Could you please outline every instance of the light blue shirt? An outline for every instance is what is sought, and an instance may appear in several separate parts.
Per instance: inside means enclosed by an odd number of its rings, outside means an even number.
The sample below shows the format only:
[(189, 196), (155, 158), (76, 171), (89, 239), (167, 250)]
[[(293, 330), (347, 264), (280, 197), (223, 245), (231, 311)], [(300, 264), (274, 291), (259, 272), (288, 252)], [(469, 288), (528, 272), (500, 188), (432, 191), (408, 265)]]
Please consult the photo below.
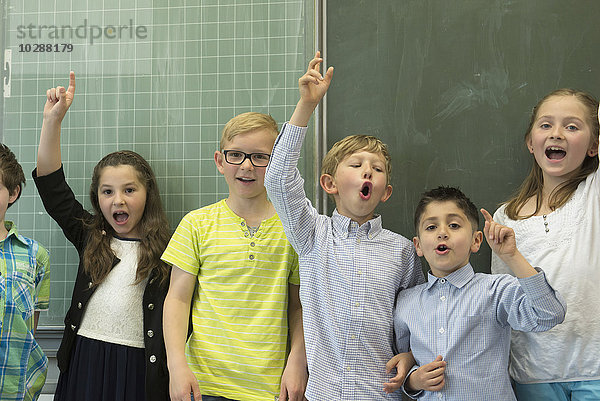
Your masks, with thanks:
[(515, 400), (508, 374), (508, 363), (511, 328), (522, 331), (545, 331), (564, 321), (566, 306), (562, 298), (548, 283), (543, 272), (538, 269), (539, 273), (531, 277), (520, 279), (507, 275), (475, 274), (471, 265), (467, 265), (443, 278), (438, 278), (429, 273), (428, 282), (399, 293), (394, 314), (394, 321), (398, 349), (405, 350), (410, 346), (417, 364), (421, 366), (431, 362), (440, 354), (447, 362), (444, 388), (439, 392), (421, 392), (418, 396), (419, 400), (486, 401), (504, 401)]
[(285, 124), (276, 142), (266, 174), (265, 185), (269, 196), (283, 224), (288, 239), (299, 255), (300, 275), (300, 295), (303, 308), (303, 320), (309, 375), (306, 396), (308, 400), (401, 400), (401, 393), (387, 394), (383, 391), (383, 384), (395, 375), (385, 373), (385, 364), (393, 355), (393, 311), (395, 298), (399, 291), (424, 281), (420, 263), (411, 241), (382, 227), (381, 217), (377, 216), (359, 227), (357, 223), (335, 211), (331, 217), (318, 214), (306, 197), (303, 186), (304, 182), (296, 167), (306, 129)]

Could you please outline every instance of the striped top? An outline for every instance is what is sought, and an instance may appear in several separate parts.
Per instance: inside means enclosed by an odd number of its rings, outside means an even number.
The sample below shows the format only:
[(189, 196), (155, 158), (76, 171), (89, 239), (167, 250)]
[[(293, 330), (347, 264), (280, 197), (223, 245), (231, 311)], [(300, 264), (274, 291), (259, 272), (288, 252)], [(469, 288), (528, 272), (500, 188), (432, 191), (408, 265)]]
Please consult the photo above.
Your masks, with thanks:
[(300, 298), (303, 308), (303, 320), (309, 377), (305, 397), (311, 401), (328, 400), (347, 401), (401, 400), (400, 391), (390, 394), (384, 393), (383, 386), (395, 373), (386, 374), (386, 363), (394, 355), (393, 320), (393, 309), (397, 292), (425, 281), (412, 241), (383, 228), (380, 215), (361, 225), (334, 210), (332, 217), (319, 214), (306, 197), (302, 179), (296, 166), (306, 129), (285, 123), (276, 142), (265, 178), (267, 192), (284, 225), (288, 238), (299, 254), (301, 283)]
[(164, 261), (197, 276), (198, 283), (192, 302), (192, 317), (193, 331), (186, 348), (188, 363), (198, 380), (202, 394), (247, 400), (272, 400), (279, 394), (281, 377), (286, 361), (288, 333), (287, 309), (288, 301), (288, 283), (299, 285), (297, 255), (287, 240), (280, 220), (276, 215), (262, 222), (253, 237), (244, 221), (229, 208), (226, 201), (222, 201), (191, 212), (182, 219), (162, 257)]
[(47, 370), (47, 359), (33, 335), (34, 329), (34, 311), (47, 310), (49, 305), (50, 278), (49, 273), (49, 257), (47, 251), (34, 240), (19, 235), (14, 224), (6, 220), (5, 227), (9, 231), (6, 238), (0, 241), (0, 401), (37, 399), (45, 382)]

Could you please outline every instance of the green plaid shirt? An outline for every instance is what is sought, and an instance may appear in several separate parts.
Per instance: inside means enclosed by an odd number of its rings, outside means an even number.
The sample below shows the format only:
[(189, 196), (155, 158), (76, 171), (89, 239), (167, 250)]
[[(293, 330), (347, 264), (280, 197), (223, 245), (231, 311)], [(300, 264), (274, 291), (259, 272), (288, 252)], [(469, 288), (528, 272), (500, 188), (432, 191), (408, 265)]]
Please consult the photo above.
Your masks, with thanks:
[(5, 226), (8, 231), (7, 237), (0, 242), (0, 400), (37, 400), (45, 381), (47, 369), (47, 359), (33, 335), (35, 311), (49, 309), (49, 259), (48, 252), (34, 240), (19, 235), (14, 224), (6, 220)]

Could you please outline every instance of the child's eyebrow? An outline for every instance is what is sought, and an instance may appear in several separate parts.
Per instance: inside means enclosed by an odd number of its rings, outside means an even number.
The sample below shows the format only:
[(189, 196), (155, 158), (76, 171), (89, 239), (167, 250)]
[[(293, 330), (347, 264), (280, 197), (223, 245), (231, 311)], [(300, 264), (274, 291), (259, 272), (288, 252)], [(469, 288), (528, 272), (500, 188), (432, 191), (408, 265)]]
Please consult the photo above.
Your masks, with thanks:
[[(563, 118), (560, 120), (565, 121), (574, 120), (580, 123), (582, 123), (585, 121), (580, 118), (576, 116), (567, 116)], [(540, 116), (536, 121), (545, 120), (549, 120), (553, 121), (558, 119), (557, 117), (549, 115), (542, 115), (544, 116)]]
[(453, 213), (449, 214), (448, 213), (447, 217), (453, 219), (458, 219), (462, 220), (466, 219), (460, 214)]

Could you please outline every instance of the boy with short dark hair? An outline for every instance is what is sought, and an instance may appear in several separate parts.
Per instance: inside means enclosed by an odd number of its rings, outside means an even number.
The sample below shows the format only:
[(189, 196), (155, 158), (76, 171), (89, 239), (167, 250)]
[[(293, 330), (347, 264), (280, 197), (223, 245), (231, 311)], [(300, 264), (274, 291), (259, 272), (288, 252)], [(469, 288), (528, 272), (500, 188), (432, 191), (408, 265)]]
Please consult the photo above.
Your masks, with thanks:
[(424, 256), (430, 267), (428, 282), (399, 293), (394, 314), (394, 324), (398, 349), (406, 349), (409, 344), (416, 363), (404, 382), (404, 390), (412, 398), (427, 400), (445, 399), (451, 401), (502, 401), (515, 400), (508, 373), (510, 328), (522, 331), (547, 331), (564, 320), (566, 306), (559, 294), (552, 289), (541, 270), (533, 268), (517, 250), (513, 230), (494, 222), (488, 211), (480, 209), (486, 220), (484, 228), (485, 237), (493, 252), (509, 266), (516, 276), (475, 273), (469, 262), (470, 254), (479, 250), (484, 235), (478, 229), (479, 219), (476, 207), (459, 189), (448, 187), (440, 187), (424, 194), (415, 211), (415, 227), (417, 235), (413, 240), (419, 256)]
[[(229, 193), (228, 198), (191, 212), (182, 219), (162, 257), (164, 261), (173, 266), (170, 285), (164, 306), (164, 329), (172, 401), (190, 400), (192, 392), (195, 400), (217, 401), (230, 400), (302, 400), (307, 378), (306, 361), (302, 328), (302, 313), (299, 297), (298, 257), (287, 240), (280, 220), (267, 196), (263, 182), (272, 147), (278, 132), (277, 124), (270, 115), (251, 112), (233, 117), (224, 127), (219, 150), (214, 155), (216, 166), (227, 182)], [(192, 309), (192, 333), (186, 344), (190, 305)]]
[(297, 164), (311, 114), (326, 92), (332, 79), (333, 69), (329, 69), (324, 78), (318, 71), (322, 60), (318, 53), (310, 62), (307, 72), (299, 79), (300, 99), (289, 122), (284, 125), (275, 145), (265, 179), (267, 191), (284, 225), (287, 236), (299, 255), (304, 328), (309, 376), (306, 398), (310, 401), (321, 400), (400, 400), (400, 392), (386, 395), (382, 386), (394, 376), (386, 372), (386, 362), (394, 355), (393, 322), (392, 318), (395, 296), (399, 291), (424, 281), (419, 260), (409, 239), (382, 228), (381, 217), (373, 212), (378, 204), (387, 200), (391, 195), (389, 154), (385, 145), (374, 136), (352, 135), (335, 144), (324, 159), (320, 183), (325, 192), (334, 198), (337, 207), (332, 216), (319, 215), (306, 197)]
[(1, 251), (0, 266), (0, 395), (1, 401), (16, 400), (37, 400), (45, 381), (47, 370), (47, 359), (41, 348), (34, 338), (40, 311), (49, 309), (49, 253), (37, 242), (18, 234), (16, 227), (11, 221), (5, 220), (6, 211), (20, 196), (25, 180), (23, 170), (12, 151), (5, 144), (0, 144), (0, 247)]

